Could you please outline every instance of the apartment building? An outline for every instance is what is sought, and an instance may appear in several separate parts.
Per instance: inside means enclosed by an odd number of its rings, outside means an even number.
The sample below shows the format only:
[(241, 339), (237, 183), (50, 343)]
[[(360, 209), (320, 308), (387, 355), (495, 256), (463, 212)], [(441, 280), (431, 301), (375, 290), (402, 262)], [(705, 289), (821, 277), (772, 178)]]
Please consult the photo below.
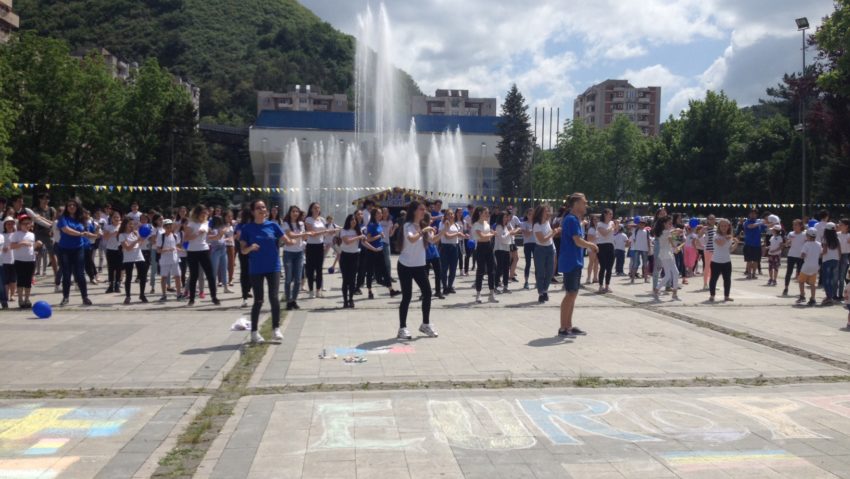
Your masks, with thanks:
[(624, 115), (641, 130), (645, 136), (656, 136), (659, 132), (660, 125), (661, 93), (661, 87), (635, 87), (626, 80), (614, 80), (610, 79), (592, 86), (574, 100), (574, 121), (584, 121), (586, 124), (601, 128), (607, 128), (614, 120), (617, 115)]
[(323, 94), (320, 89), (310, 85), (296, 85), (283, 94), (269, 91), (258, 91), (257, 96), (257, 112), (281, 110), (286, 111), (312, 111), (335, 112), (350, 112), (346, 94)]
[(469, 98), (469, 90), (437, 89), (434, 96), (411, 96), (411, 115), (438, 115), (461, 116), (497, 116), (497, 103), (496, 98)]
[(18, 15), (13, 10), (12, 0), (0, 0), (0, 43), (4, 43), (8, 41), (12, 32), (18, 29), (20, 25), (20, 21)]

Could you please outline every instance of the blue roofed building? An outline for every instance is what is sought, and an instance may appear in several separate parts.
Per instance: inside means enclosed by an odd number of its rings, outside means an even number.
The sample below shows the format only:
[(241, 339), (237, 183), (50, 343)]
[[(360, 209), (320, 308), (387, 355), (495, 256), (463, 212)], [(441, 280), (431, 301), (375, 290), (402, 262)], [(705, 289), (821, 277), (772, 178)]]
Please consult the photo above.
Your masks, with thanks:
[[(261, 91), (258, 96), (258, 117), (249, 134), (249, 146), (255, 182), (258, 186), (273, 187), (281, 185), (287, 148), (294, 141), (298, 142), (300, 153), (309, 167), (309, 158), (314, 149), (325, 147), (331, 141), (344, 145), (355, 144), (365, 159), (375, 159), (381, 150), (373, 134), (357, 134), (358, 118), (344, 103), (339, 94), (318, 96), (317, 90), (310, 91), (301, 89), (299, 93), (277, 94)], [(499, 137), (496, 130), (500, 118), (495, 115), (496, 99), (470, 99), (466, 90), (438, 90), (435, 97), (412, 97), (408, 113), (396, 119), (395, 125), (415, 124), (416, 145), (420, 158), (428, 158), (433, 139), (448, 131), (460, 130), (469, 184), (467, 190), (452, 193), (477, 193), (491, 195), (498, 195), (497, 171), (499, 167), (496, 156)], [(360, 186), (415, 187), (415, 185), (327, 185), (332, 186)], [(444, 102), (445, 107), (439, 108), (440, 100)]]

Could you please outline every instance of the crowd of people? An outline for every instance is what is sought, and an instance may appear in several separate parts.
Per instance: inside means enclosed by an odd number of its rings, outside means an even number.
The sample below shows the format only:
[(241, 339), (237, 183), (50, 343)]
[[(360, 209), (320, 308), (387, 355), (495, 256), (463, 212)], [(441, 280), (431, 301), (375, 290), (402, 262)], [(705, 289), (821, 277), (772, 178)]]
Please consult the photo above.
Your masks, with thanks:
[[(305, 211), (293, 204), (282, 216), (280, 208), (257, 199), (240, 210), (199, 205), (192, 208), (180, 207), (169, 215), (153, 209), (143, 213), (135, 201), (124, 213), (108, 204), (90, 211), (73, 198), (54, 208), (47, 192), (38, 195), (32, 207), (25, 207), (22, 195), (0, 200), (3, 222), (0, 250), (2, 260), (0, 301), (5, 310), (16, 297), (20, 308), (31, 308), (31, 285), (52, 270), (55, 291), (62, 294), (60, 306), (69, 304), (72, 286), (77, 288), (83, 305), (92, 305), (88, 289), (105, 281), (107, 294), (124, 294), (124, 304), (148, 302), (146, 294), (160, 294), (159, 301), (185, 301), (189, 307), (208, 293), (212, 304), (220, 305), (218, 292), (231, 293), (238, 263), (242, 308), (253, 298), (251, 313), (252, 342), (265, 341), (258, 333), (258, 318), (268, 295), (275, 338), (280, 340), (280, 279), (284, 280), (283, 295), (288, 310), (299, 309), (299, 294), (305, 290), (310, 298), (323, 297), (325, 272), (334, 274), (338, 264), (342, 279), (342, 308), (354, 309), (356, 295), (374, 299), (373, 284), (385, 288), (389, 297), (400, 295), (398, 339), (412, 338), (406, 321), (415, 283), (423, 312), (419, 331), (432, 338), (439, 335), (430, 320), (431, 301), (455, 293), (456, 277), (474, 275), (474, 302), (499, 302), (498, 296), (512, 292), (512, 282), (530, 291), (532, 266), (538, 303), (548, 303), (551, 286), (562, 281), (567, 293), (561, 303), (560, 335), (572, 337), (586, 333), (572, 324), (572, 313), (578, 288), (595, 284), (600, 295), (612, 292), (612, 277), (628, 276), (628, 283), (649, 282), (654, 300), (669, 292), (675, 302), (683, 285), (700, 277), (712, 302), (722, 279), (723, 301), (732, 301), (732, 254), (741, 243), (746, 264), (745, 278), (753, 280), (762, 274), (762, 257), (767, 257), (768, 286), (779, 286), (781, 262), (786, 261), (783, 296), (788, 296), (792, 280), (799, 286), (798, 304), (816, 305), (818, 290), (823, 289), (823, 306), (847, 299), (847, 275), (850, 262), (850, 219), (831, 220), (829, 211), (818, 212), (815, 219), (799, 218), (784, 227), (776, 215), (754, 211), (742, 219), (692, 218), (660, 208), (652, 217), (617, 218), (610, 208), (589, 215), (585, 195), (573, 194), (557, 212), (543, 204), (519, 213), (510, 205), (504, 208), (469, 205), (465, 208), (444, 208), (441, 201), (411, 202), (393, 218), (389, 209), (367, 199), (338, 225), (314, 201)], [(391, 250), (397, 251), (396, 279), (392, 278)], [(525, 259), (525, 270), (517, 272), (520, 249)], [(326, 271), (325, 262), (330, 254), (334, 261)]]

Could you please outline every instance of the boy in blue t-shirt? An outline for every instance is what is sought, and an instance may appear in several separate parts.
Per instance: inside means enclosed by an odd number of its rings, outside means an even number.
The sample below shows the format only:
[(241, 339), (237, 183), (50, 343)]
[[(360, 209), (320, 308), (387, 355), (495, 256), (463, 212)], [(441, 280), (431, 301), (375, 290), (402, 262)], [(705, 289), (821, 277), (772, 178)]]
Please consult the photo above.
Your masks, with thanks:
[(762, 246), (762, 234), (765, 230), (765, 225), (758, 217), (758, 211), (754, 209), (750, 212), (749, 217), (745, 222), (743, 227), (744, 233), (744, 256), (747, 263), (746, 268), (746, 279), (755, 279), (761, 258)]
[(575, 303), (580, 286), (584, 259), (584, 249), (588, 248), (598, 253), (598, 247), (584, 239), (584, 233), (580, 219), (586, 214), (587, 206), (587, 199), (583, 193), (573, 193), (568, 199), (567, 205), (570, 212), (562, 219), (561, 249), (558, 259), (558, 270), (564, 274), (564, 283), (565, 295), (560, 308), (560, 327), (557, 335), (564, 337), (573, 337), (587, 334), (583, 330), (573, 326), (572, 319)]

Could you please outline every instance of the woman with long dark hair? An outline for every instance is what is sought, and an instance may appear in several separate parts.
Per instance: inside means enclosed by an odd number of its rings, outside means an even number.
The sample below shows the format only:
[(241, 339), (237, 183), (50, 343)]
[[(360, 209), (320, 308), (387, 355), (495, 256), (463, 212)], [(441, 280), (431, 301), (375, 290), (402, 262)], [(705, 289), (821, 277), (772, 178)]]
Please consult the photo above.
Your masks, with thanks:
[(821, 305), (831, 305), (836, 297), (839, 297), (838, 284), (838, 267), (841, 255), (840, 243), (837, 235), (836, 224), (832, 222), (828, 222), (824, 227), (823, 236), (823, 249), (821, 271), (822, 284), (825, 292), (825, 297)]
[[(269, 220), (266, 206), (264, 200), (254, 200), (250, 205), (250, 209), (253, 219), (250, 223), (243, 225), (240, 236), (240, 248), (242, 253), (249, 257), (251, 283), (254, 297), (254, 301), (251, 312), (251, 341), (255, 343), (262, 343), (265, 339), (258, 333), (259, 316), (264, 300), (264, 282), (268, 285), (269, 300), (271, 308), (274, 339), (278, 341), (284, 339), (280, 327), (280, 316), (279, 289), (281, 265), (279, 251), (280, 240), (285, 234), (280, 225), (276, 222)], [(211, 281), (211, 289), (215, 282)]]
[(731, 289), (731, 274), (732, 270), (731, 253), (739, 242), (734, 238), (731, 223), (725, 219), (721, 219), (715, 234), (713, 235), (714, 249), (710, 265), (711, 273), (709, 284), (710, 297), (709, 301), (714, 301), (718, 278), (723, 277), (724, 295), (724, 301), (733, 301), (730, 295)]
[(72, 199), (66, 202), (64, 211), (58, 222), (58, 228), (60, 232), (59, 250), (60, 254), (62, 278), (62, 290), (63, 298), (59, 306), (68, 305), (72, 273), (78, 286), (84, 305), (91, 305), (87, 292), (87, 284), (85, 274), (85, 250), (84, 239), (94, 240), (98, 236), (86, 230), (82, 208), (78, 200)]
[(599, 249), (598, 257), (599, 269), (599, 293), (606, 293), (610, 291), (610, 283), (615, 259), (614, 238), (619, 228), (619, 222), (613, 219), (613, 210), (605, 208), (602, 213), (601, 217), (597, 224), (596, 228), (597, 236), (596, 243)]
[[(598, 282), (599, 265), (600, 267), (598, 255), (592, 250), (588, 250), (588, 263), (586, 284), (592, 284)], [(597, 244), (598, 236), (597, 226), (599, 221), (598, 215), (590, 215), (586, 232), (586, 240), (591, 243)]]
[(341, 244), (341, 252), (339, 262), (342, 275), (342, 284), (343, 308), (354, 308), (354, 303), (353, 298), (356, 287), (357, 274), (360, 258), (360, 242), (366, 239), (366, 235), (361, 232), (358, 224), (358, 220), (356, 214), (349, 214), (344, 221), (343, 229), (339, 233)]
[(452, 294), (457, 293), (453, 287), (457, 272), (458, 267), (459, 245), (460, 240), (465, 236), (462, 231), (460, 226), (455, 222), (456, 212), (448, 208), (440, 225), (440, 231), (442, 235), (440, 242), (440, 253), (442, 277), (441, 279), (444, 294)]
[(373, 299), (372, 284), (373, 278), (377, 284), (387, 287), (392, 298), (400, 293), (393, 289), (391, 283), (389, 270), (386, 269), (384, 251), (391, 246), (385, 242), (385, 234), (384, 227), (382, 226), (384, 214), (380, 208), (376, 208), (371, 212), (369, 222), (365, 228), (365, 241), (361, 242), (363, 246), (360, 261), (365, 262), (366, 272), (366, 283), (369, 299)]
[(513, 215), (509, 213), (504, 213), (497, 218), (495, 232), (494, 243), (495, 241), (496, 278), (495, 282), (496, 292), (499, 292), (500, 284), (502, 288), (502, 293), (509, 293), (510, 269), (512, 260), (511, 251), (512, 247), (515, 247), (514, 237), (519, 231), (514, 229), (511, 224)]
[(531, 268), (533, 259), (533, 254), (536, 247), (536, 243), (535, 236), (533, 232), (533, 224), (534, 209), (530, 208), (526, 211), (525, 217), (519, 226), (523, 237), (523, 251), (525, 260), (524, 273), (524, 283), (523, 288), (527, 290), (530, 289), (529, 281)]
[(189, 281), (189, 299), (188, 306), (194, 306), (195, 296), (199, 278), (199, 270), (203, 270), (207, 279), (213, 304), (220, 305), (216, 292), (216, 283), (210, 256), (210, 249), (207, 237), (210, 229), (208, 221), (209, 217), (209, 209), (203, 205), (198, 205), (191, 210), (190, 220), (183, 229), (183, 241), (188, 241), (187, 256), (190, 274)]
[(324, 239), (325, 235), (335, 233), (335, 230), (329, 229), (327, 224), (321, 213), (321, 207), (316, 201), (310, 204), (307, 212), (307, 216), (304, 222), (307, 231), (314, 233), (312, 236), (308, 237), (305, 252), (306, 259), (305, 270), (309, 291), (311, 298), (316, 297), (322, 297), (323, 277), (323, 264), (325, 252), (324, 245)]
[(139, 299), (143, 304), (148, 302), (145, 294), (147, 282), (148, 264), (145, 260), (142, 251), (142, 243), (147, 242), (147, 240), (141, 237), (138, 231), (138, 225), (129, 214), (123, 219), (119, 229), (119, 234), (118, 239), (121, 246), (125, 286), (125, 297), (124, 304), (128, 306), (131, 302), (131, 286), (133, 282), (133, 271), (134, 265), (138, 275), (140, 286)]
[(413, 282), (415, 281), (421, 293), (423, 322), (418, 331), (430, 337), (438, 337), (437, 333), (430, 324), (431, 289), (428, 283), (425, 242), (425, 236), (434, 233), (434, 229), (428, 225), (423, 229), (420, 225), (425, 216), (426, 210), (424, 205), (414, 200), (408, 206), (402, 233), (402, 243), (401, 252), (398, 259), (397, 269), (402, 293), (402, 298), (399, 309), (399, 329), (397, 339), (412, 339), (407, 326), (407, 315), (413, 292)]
[(548, 291), (555, 267), (554, 258), (555, 253), (554, 238), (561, 231), (561, 227), (552, 228), (550, 223), (551, 211), (548, 205), (540, 205), (535, 208), (533, 219), (533, 230), (536, 245), (534, 255), (536, 286), (538, 293), (538, 303), (542, 304), (549, 300)]
[(475, 299), (476, 303), (482, 303), (480, 296), (483, 285), (483, 278), (486, 273), (489, 290), (489, 301), (494, 303), (499, 301), (495, 298), (495, 267), (493, 246), (492, 241), (496, 234), (491, 231), (490, 222), (490, 212), (488, 208), (480, 206), (475, 208), (471, 218), (472, 224), (471, 235), (475, 242), (475, 256), (477, 264), (475, 283), (476, 296)]
[[(251, 288), (249, 272), (249, 262), (248, 255), (242, 253), (241, 246), (238, 250), (238, 259), (240, 267), (240, 274), (239, 278), (242, 296), (242, 302), (241, 307), (247, 307), (248, 300), (251, 296), (250, 292)], [(237, 245), (240, 240), (242, 228), (253, 220), (252, 211), (248, 208), (243, 208), (240, 213), (239, 221), (234, 228), (234, 240)]]
[(292, 204), (288, 210), (282, 221), (282, 228), (285, 234), (283, 242), (284, 294), (287, 301), (286, 310), (300, 309), (297, 302), (304, 266), (304, 240), (314, 235), (306, 231), (304, 224), (300, 219), (302, 214), (301, 209)]

